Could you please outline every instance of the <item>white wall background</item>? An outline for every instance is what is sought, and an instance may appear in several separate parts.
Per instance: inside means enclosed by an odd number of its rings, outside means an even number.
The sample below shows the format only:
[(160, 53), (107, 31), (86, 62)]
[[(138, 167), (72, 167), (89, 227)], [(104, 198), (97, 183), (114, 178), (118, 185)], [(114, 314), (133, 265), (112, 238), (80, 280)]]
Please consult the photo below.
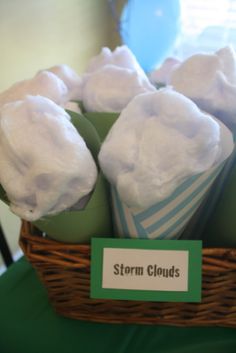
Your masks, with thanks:
[(5, 1), (0, 1), (0, 40), (1, 44), (0, 67), (0, 90), (3, 90), (16, 81), (30, 77), (36, 73), (39, 69), (46, 68), (55, 64), (66, 63), (79, 72), (83, 71), (89, 58), (100, 50), (101, 45), (108, 44), (109, 38), (109, 9), (107, 0), (9, 0)]

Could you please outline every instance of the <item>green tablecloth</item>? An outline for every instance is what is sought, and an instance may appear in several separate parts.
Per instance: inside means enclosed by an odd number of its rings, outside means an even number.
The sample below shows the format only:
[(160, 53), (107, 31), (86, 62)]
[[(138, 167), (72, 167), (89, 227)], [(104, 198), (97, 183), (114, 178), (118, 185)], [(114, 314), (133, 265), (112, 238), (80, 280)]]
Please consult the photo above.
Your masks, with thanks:
[(93, 323), (73, 320), (61, 317), (54, 313), (48, 301), (45, 289), (43, 288), (27, 259), (23, 258), (10, 267), (8, 271), (0, 277), (0, 353), (128, 353), (212, 353), (236, 353), (236, 330), (229, 328), (210, 327), (204, 328), (200, 327), (184, 328), (166, 326), (105, 324)]

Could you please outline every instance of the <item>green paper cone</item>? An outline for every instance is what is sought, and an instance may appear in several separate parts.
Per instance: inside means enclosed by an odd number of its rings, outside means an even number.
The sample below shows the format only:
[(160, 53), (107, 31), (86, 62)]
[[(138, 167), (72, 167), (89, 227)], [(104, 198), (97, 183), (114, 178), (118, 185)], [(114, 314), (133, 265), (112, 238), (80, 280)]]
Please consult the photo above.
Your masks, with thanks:
[[(56, 215), (45, 217), (37, 221), (33, 222), (33, 224), (52, 238), (59, 241), (71, 243), (82, 243), (89, 242), (92, 236), (111, 236), (112, 232), (112, 227), (110, 206), (109, 187), (104, 177), (101, 172), (99, 172), (97, 182), (91, 197), (86, 206), (83, 210), (79, 210), (73, 211), (67, 210)], [(100, 150), (101, 142), (99, 137), (93, 125), (83, 116), (77, 113), (71, 111), (67, 111), (71, 117), (71, 121), (85, 141), (95, 160), (97, 163), (97, 156)], [(1, 200), (10, 205), (4, 190), (1, 186), (0, 189), (0, 196)]]
[(67, 243), (88, 243), (92, 237), (104, 237), (112, 235), (112, 227), (110, 211), (109, 198), (106, 182), (101, 173), (100, 173), (93, 193), (85, 209), (77, 211), (64, 211), (57, 215), (45, 217), (45, 218), (33, 223), (36, 227), (47, 234), (50, 238)]
[(96, 130), (102, 142), (105, 138), (112, 126), (119, 116), (120, 115), (119, 113), (97, 112), (86, 112), (82, 114), (92, 123)]
[[(112, 228), (109, 197), (109, 188), (107, 182), (100, 171), (95, 188), (91, 197), (85, 208), (83, 210), (71, 211), (66, 211), (54, 216), (49, 216), (34, 223), (34, 225), (42, 231), (46, 232), (49, 237), (59, 241), (73, 243), (84, 243), (89, 242), (92, 236), (110, 236), (112, 233)], [(77, 113), (70, 111), (68, 111), (71, 117), (71, 121), (85, 141), (95, 160), (97, 163), (97, 156), (99, 152), (101, 143), (95, 128), (85, 117)]]
[(79, 133), (83, 138), (85, 141), (88, 148), (92, 154), (95, 161), (97, 162), (97, 158), (101, 145), (101, 140), (95, 128), (84, 116), (72, 111), (67, 110), (68, 114), (70, 115), (72, 124), (73, 124)]
[(203, 243), (205, 247), (215, 247), (236, 248), (236, 224), (235, 209), (236, 187), (236, 157), (234, 156), (232, 169), (230, 171), (227, 179), (225, 182), (224, 187), (217, 202), (216, 206), (211, 215), (204, 230), (203, 237)]

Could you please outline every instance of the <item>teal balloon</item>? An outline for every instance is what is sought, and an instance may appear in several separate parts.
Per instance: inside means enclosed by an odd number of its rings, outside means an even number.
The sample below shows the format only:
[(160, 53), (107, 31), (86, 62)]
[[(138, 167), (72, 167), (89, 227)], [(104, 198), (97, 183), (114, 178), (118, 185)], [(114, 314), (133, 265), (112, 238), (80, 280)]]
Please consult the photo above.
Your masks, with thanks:
[(169, 55), (174, 45), (180, 30), (180, 15), (181, 11), (180, 6), (180, 2), (177, 0), (129, 0), (122, 10), (120, 21), (120, 35), (124, 44), (126, 44), (136, 57), (138, 62), (145, 71), (149, 72), (155, 68), (159, 64)]

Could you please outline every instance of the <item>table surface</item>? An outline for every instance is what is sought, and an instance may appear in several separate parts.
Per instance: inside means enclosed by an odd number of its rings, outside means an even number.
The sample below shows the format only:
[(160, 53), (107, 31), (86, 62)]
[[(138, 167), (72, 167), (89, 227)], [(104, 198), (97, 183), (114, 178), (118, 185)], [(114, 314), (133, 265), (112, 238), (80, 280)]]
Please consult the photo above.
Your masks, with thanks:
[(151, 325), (103, 324), (74, 320), (58, 316), (53, 310), (48, 300), (46, 291), (28, 261), (23, 257), (9, 268), (0, 278), (0, 353), (99, 353), (197, 353), (202, 352), (213, 353), (236, 353), (236, 330), (231, 328), (213, 327), (192, 327), (186, 328), (170, 326)]

